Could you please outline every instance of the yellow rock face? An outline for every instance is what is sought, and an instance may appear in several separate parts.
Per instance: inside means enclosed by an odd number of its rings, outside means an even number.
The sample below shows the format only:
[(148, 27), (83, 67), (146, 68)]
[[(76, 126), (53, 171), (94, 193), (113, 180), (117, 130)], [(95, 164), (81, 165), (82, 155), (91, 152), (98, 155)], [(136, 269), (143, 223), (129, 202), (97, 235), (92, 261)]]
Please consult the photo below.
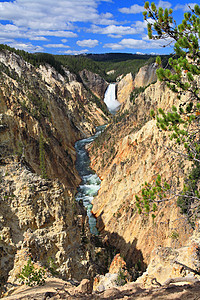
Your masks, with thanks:
[(26, 62), (19, 56), (8, 51), (0, 51), (0, 62), (15, 75), (10, 76), (2, 71), (0, 75), (1, 90), (0, 113), (0, 123), (1, 127), (0, 136), (4, 146), (0, 150), (2, 156), (15, 153), (23, 154), (24, 158), (29, 164), (34, 171), (40, 174), (41, 170), (39, 155), (39, 143), (41, 135), (43, 136), (43, 148), (44, 152), (46, 173), (49, 178), (58, 178), (64, 183), (74, 187), (80, 180), (74, 166), (76, 155), (74, 147), (75, 141), (93, 133), (96, 126), (104, 124), (107, 118), (100, 108), (94, 103), (92, 94), (87, 91), (81, 83), (76, 80), (76, 76), (67, 70), (64, 77), (60, 74), (52, 67), (48, 65), (36, 68)]
[[(97, 126), (105, 123), (108, 119), (94, 101), (94, 96), (81, 83), (76, 80), (76, 76), (65, 69), (65, 78), (53, 68), (47, 65), (36, 68), (14, 53), (7, 51), (0, 51), (0, 60), (2, 67), (0, 74), (0, 167), (1, 183), (0, 206), (0, 281), (3, 285), (9, 277), (10, 282), (15, 282), (22, 267), (22, 262), (26, 262), (26, 254), (31, 254), (34, 261), (39, 261), (44, 265), (48, 264), (48, 259), (53, 259), (60, 275), (66, 278), (75, 277), (80, 280), (86, 275), (91, 256), (94, 262), (97, 257), (94, 247), (89, 242), (87, 247), (83, 246), (83, 231), (85, 239), (90, 239), (85, 210), (74, 201), (74, 196), (77, 187), (80, 182), (80, 178), (75, 168), (76, 153), (74, 146), (75, 141), (92, 134)], [(97, 255), (101, 258), (101, 250)], [(105, 264), (101, 260), (101, 265)]]
[(143, 67), (141, 67), (139, 71), (135, 77), (134, 82), (134, 87), (144, 87), (152, 83), (157, 80), (156, 70), (157, 68), (157, 64), (153, 63), (155, 64), (146, 65)]
[(122, 103), (128, 100), (129, 96), (133, 89), (133, 80), (132, 75), (133, 74), (129, 73), (118, 82), (120, 83), (117, 83), (117, 100), (121, 103)]
[[(166, 146), (170, 146), (170, 141), (167, 133), (163, 133), (157, 128), (155, 120), (148, 120), (149, 109), (153, 108), (162, 107), (166, 109), (177, 102), (175, 97), (163, 84), (157, 83), (148, 87), (143, 94), (139, 95), (134, 104), (132, 104), (133, 114), (127, 118), (127, 122), (114, 124), (110, 133), (107, 133), (108, 139), (103, 142), (99, 150), (96, 150), (96, 155), (92, 157), (92, 165), (99, 175), (102, 180), (101, 187), (97, 196), (93, 201), (93, 212), (97, 218), (98, 228), (120, 252), (127, 261), (131, 261), (133, 265), (138, 263), (148, 264), (150, 260), (152, 250), (159, 245), (164, 246), (171, 246), (174, 242), (171, 236), (173, 231), (176, 230), (179, 237), (176, 246), (179, 247), (185, 244), (191, 233), (189, 225), (183, 215), (180, 215), (179, 210), (176, 205), (176, 199), (165, 203), (160, 208), (154, 223), (151, 216), (138, 215), (135, 204), (135, 195), (140, 193), (144, 182), (152, 183), (156, 178), (158, 173), (169, 181), (173, 178), (174, 182), (179, 178), (181, 187), (183, 182), (183, 178), (181, 174), (177, 174), (177, 164), (181, 163), (180, 157), (168, 150)], [(107, 153), (109, 152), (109, 145), (112, 145), (112, 151), (109, 159)], [(183, 171), (186, 171), (188, 166), (183, 160)], [(136, 115), (134, 115), (135, 108)], [(139, 122), (143, 120), (142, 124)]]

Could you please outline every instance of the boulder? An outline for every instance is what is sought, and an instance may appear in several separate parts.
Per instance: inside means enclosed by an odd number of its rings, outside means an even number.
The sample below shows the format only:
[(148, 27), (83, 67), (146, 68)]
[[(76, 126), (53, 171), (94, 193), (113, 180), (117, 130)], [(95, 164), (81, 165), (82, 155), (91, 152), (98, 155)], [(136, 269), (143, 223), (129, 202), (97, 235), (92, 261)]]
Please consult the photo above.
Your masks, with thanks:
[(78, 287), (77, 288), (76, 286), (75, 293), (79, 294), (77, 293), (84, 294), (91, 294), (93, 289), (92, 283), (91, 281), (87, 279), (83, 279)]

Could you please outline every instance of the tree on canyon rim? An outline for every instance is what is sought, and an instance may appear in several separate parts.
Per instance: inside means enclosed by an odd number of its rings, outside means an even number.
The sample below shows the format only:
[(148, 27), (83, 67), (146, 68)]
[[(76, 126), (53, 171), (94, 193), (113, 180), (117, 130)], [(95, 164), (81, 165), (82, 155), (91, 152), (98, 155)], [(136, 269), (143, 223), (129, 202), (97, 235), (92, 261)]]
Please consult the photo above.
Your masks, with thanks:
[[(152, 185), (145, 182), (141, 195), (136, 195), (136, 204), (139, 213), (152, 213), (152, 217), (155, 218), (159, 203), (163, 203), (171, 198), (177, 197), (177, 205), (181, 208), (181, 212), (186, 214), (193, 225), (195, 221), (200, 215), (200, 145), (200, 84), (200, 51), (199, 47), (200, 39), (200, 8), (197, 4), (192, 8), (188, 6), (189, 12), (185, 13), (181, 24), (177, 25), (176, 21), (172, 15), (174, 10), (170, 9), (157, 8), (154, 3), (145, 2), (144, 18), (147, 22), (148, 35), (150, 39), (157, 40), (164, 39), (166, 43), (173, 45), (173, 53), (168, 61), (168, 67), (164, 69), (160, 67), (157, 71), (157, 76), (160, 81), (165, 82), (170, 89), (176, 94), (178, 99), (180, 99), (180, 103), (178, 107), (173, 106), (170, 112), (165, 112), (160, 108), (156, 113), (151, 109), (150, 116), (157, 119), (157, 125), (161, 130), (169, 132), (172, 143), (170, 150), (186, 159), (190, 161), (191, 167), (189, 172), (184, 181), (184, 186), (182, 191), (172, 189), (172, 186), (163, 180), (160, 174)], [(187, 100), (183, 103), (181, 96), (185, 94), (188, 95)], [(161, 59), (157, 56), (157, 63), (161, 65)]]

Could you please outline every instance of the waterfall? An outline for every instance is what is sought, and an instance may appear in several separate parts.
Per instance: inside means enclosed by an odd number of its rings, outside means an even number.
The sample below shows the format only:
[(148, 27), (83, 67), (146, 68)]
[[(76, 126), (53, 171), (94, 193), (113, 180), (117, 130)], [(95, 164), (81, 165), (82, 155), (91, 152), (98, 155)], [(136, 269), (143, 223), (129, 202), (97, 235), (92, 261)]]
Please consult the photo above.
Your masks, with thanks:
[(112, 83), (111, 85), (110, 83), (107, 89), (105, 94), (104, 101), (108, 108), (108, 109), (111, 113), (115, 113), (118, 109), (120, 106), (120, 102), (116, 99), (115, 90), (115, 83)]

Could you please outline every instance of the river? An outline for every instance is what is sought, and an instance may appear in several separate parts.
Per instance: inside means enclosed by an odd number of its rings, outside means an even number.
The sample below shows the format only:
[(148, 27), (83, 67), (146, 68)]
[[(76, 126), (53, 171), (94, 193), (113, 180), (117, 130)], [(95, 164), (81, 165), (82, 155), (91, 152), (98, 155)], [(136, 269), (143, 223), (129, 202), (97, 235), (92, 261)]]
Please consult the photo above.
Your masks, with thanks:
[[(103, 125), (96, 128), (96, 132), (95, 135), (89, 137), (78, 141), (75, 143), (76, 155), (76, 168), (82, 180), (75, 198), (78, 201), (83, 201), (83, 206), (87, 209), (87, 213), (89, 220), (89, 224), (90, 230), (92, 234), (98, 235), (98, 231), (96, 227), (96, 221), (95, 217), (91, 213), (92, 208), (92, 204), (93, 198), (97, 195), (99, 188), (100, 190), (101, 181), (97, 174), (90, 168), (90, 160), (86, 149), (85, 148), (86, 145), (94, 141), (95, 138), (99, 136), (104, 129), (105, 129), (106, 125)], [(116, 99), (115, 92), (115, 84), (110, 84), (105, 94), (104, 102), (105, 102), (108, 108), (111, 113), (116, 113), (117, 109), (119, 108), (120, 104)]]
[(96, 128), (96, 134), (88, 138), (80, 140), (75, 143), (76, 155), (77, 153), (76, 162), (76, 168), (79, 173), (81, 177), (82, 181), (79, 187), (78, 186), (78, 191), (75, 197), (76, 200), (78, 201), (82, 200), (84, 206), (87, 210), (87, 214), (89, 218), (89, 224), (90, 230), (92, 234), (98, 235), (98, 232), (96, 226), (96, 220), (94, 216), (91, 214), (92, 204), (93, 197), (97, 195), (98, 191), (100, 188), (101, 181), (97, 174), (90, 168), (90, 160), (86, 149), (85, 148), (86, 145), (94, 141), (95, 138), (105, 129), (106, 125), (104, 125)]

